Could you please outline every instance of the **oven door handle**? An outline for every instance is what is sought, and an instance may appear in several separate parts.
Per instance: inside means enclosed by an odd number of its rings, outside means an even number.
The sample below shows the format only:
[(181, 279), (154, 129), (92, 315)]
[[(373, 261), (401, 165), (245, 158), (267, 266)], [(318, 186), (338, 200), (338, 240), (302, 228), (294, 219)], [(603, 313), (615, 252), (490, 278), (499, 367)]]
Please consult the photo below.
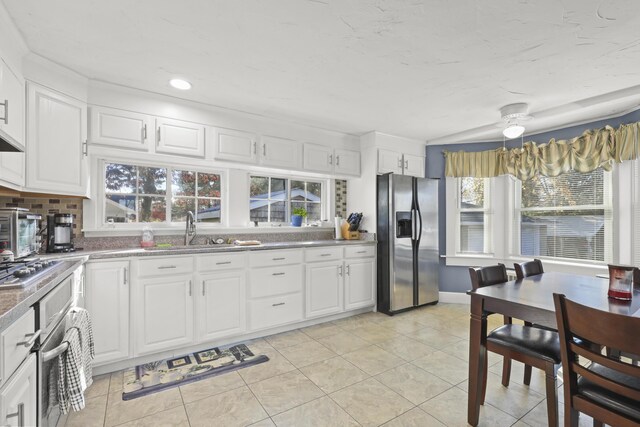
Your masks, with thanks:
[(62, 343), (57, 347), (52, 350), (45, 352), (42, 353), (42, 358), (43, 362), (47, 362), (57, 357), (67, 351), (69, 347), (69, 343), (65, 341), (65, 342)]

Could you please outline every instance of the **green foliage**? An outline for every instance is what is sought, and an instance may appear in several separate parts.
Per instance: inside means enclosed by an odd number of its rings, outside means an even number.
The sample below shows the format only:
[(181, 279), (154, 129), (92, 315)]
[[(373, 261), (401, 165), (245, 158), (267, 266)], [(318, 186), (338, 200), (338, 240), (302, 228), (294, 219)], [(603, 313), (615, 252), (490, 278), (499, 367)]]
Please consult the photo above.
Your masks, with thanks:
[(298, 215), (304, 218), (305, 217), (307, 216), (307, 211), (305, 208), (299, 207), (293, 208), (292, 215)]

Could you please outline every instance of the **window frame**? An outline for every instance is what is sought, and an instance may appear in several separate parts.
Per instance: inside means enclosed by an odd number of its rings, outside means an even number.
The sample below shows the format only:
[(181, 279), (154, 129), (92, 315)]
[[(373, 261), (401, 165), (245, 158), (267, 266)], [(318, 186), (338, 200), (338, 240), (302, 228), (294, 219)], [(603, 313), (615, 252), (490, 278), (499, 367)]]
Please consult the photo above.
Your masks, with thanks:
[[(462, 183), (462, 178), (456, 178), (456, 229), (457, 233), (456, 242), (456, 254), (473, 256), (476, 255), (490, 254), (492, 251), (492, 229), (493, 231), (491, 216), (491, 208), (492, 204), (491, 195), (491, 190), (492, 184), (490, 178), (479, 178), (484, 180), (483, 208), (461, 208), (462, 201), (461, 197)], [(461, 242), (462, 234), (461, 230), (462, 224), (461, 218), (463, 213), (472, 213), (476, 212), (483, 212), (483, 251), (463, 251)]]
[[(220, 222), (196, 222), (199, 229), (217, 229), (226, 227), (226, 211), (225, 206), (228, 204), (226, 194), (228, 175), (224, 170), (181, 164), (170, 165), (159, 161), (158, 162), (110, 157), (105, 157), (98, 160), (100, 174), (97, 183), (96, 224), (98, 230), (113, 230), (130, 231), (141, 230), (145, 226), (150, 226), (154, 229), (161, 230), (168, 230), (183, 229), (186, 221), (173, 221), (171, 217), (171, 202), (173, 197), (172, 184), (172, 172), (175, 170), (220, 175), (220, 197), (204, 197), (204, 199), (219, 199), (221, 204), (220, 215)], [(106, 213), (106, 198), (108, 194), (125, 194), (116, 192), (108, 193), (105, 188), (106, 164), (122, 164), (140, 167), (161, 168), (167, 170), (167, 180), (165, 194), (148, 195), (154, 197), (164, 197), (167, 221), (161, 222), (135, 222), (121, 223), (115, 222), (111, 223), (107, 222)], [(176, 196), (174, 197), (197, 198), (196, 196)], [(147, 195), (140, 193), (130, 193), (134, 196)]]
[[(282, 179), (286, 181), (286, 197), (284, 200), (286, 204), (286, 216), (287, 220), (283, 222), (263, 221), (258, 223), (258, 227), (277, 227), (290, 226), (292, 209), (291, 206), (291, 181), (301, 181), (306, 183), (311, 182), (316, 183), (321, 185), (320, 218), (320, 222), (327, 218), (329, 179), (304, 177), (294, 175), (288, 176), (273, 174), (258, 172), (248, 172), (248, 189), (249, 193), (247, 198), (248, 204), (248, 217), (250, 222), (253, 223), (251, 219), (251, 200), (265, 200), (263, 199), (252, 199), (250, 193), (251, 181), (252, 177), (269, 178), (269, 187), (268, 192), (270, 198), (271, 188), (271, 179)], [(303, 219), (303, 225), (308, 225), (309, 221), (308, 216)], [(279, 199), (272, 199), (268, 198), (266, 200), (283, 201)]]

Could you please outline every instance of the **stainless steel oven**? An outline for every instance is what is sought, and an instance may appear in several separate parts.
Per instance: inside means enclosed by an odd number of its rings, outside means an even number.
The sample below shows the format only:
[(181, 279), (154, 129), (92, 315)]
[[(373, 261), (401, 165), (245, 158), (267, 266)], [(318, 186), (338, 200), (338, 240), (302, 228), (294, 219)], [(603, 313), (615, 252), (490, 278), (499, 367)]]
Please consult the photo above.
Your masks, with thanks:
[(38, 234), (41, 215), (32, 213), (23, 208), (5, 208), (0, 210), (0, 250), (5, 249), (11, 250), (16, 258), (21, 258), (38, 252), (41, 243), (39, 234)]

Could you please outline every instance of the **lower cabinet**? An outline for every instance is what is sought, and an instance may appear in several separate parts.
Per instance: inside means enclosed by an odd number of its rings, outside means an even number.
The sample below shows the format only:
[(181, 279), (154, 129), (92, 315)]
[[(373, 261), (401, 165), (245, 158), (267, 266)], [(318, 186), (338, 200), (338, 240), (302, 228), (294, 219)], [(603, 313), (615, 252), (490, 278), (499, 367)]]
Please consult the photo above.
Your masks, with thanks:
[(37, 391), (36, 358), (35, 354), (31, 354), (22, 364), (7, 383), (0, 390), (0, 423), (4, 426), (36, 426), (38, 416), (37, 409)]
[(196, 301), (196, 334), (198, 342), (205, 342), (214, 339), (243, 333), (246, 329), (246, 274), (244, 270), (199, 275), (196, 281), (198, 295)]
[(248, 304), (249, 308), (250, 330), (258, 330), (299, 321), (303, 319), (303, 309), (302, 292), (268, 297), (250, 300)]
[(306, 317), (309, 318), (327, 315), (343, 311), (343, 265), (341, 260), (336, 262), (324, 262), (307, 264), (306, 271)]
[(131, 309), (135, 319), (136, 341), (136, 354), (146, 354), (174, 348), (193, 343), (193, 298), (194, 286), (192, 276), (174, 275), (140, 280), (135, 284), (136, 305)]
[(345, 264), (345, 302), (344, 306), (345, 310), (355, 309), (370, 306), (375, 304), (375, 293), (374, 289), (376, 280), (375, 273), (376, 266), (375, 259), (363, 259), (361, 260), (348, 260)]
[(87, 263), (85, 275), (85, 305), (91, 316), (94, 339), (95, 356), (94, 363), (99, 364), (125, 359), (130, 356), (129, 339), (129, 330), (130, 326), (129, 317), (130, 300), (129, 293), (130, 286), (129, 273), (129, 261), (104, 261), (104, 262)]

